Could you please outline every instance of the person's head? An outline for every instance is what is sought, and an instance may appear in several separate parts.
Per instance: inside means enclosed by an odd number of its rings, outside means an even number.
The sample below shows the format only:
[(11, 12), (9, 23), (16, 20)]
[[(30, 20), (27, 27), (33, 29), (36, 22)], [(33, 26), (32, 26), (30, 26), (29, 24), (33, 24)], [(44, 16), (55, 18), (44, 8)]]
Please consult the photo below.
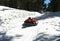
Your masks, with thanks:
[(31, 19), (31, 17), (27, 18), (30, 19)]

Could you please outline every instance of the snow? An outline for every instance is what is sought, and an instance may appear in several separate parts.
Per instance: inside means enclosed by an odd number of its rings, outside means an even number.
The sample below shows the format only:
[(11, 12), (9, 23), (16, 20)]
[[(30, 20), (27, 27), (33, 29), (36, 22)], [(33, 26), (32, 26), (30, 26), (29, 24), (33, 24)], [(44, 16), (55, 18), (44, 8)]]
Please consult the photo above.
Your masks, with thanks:
[[(9, 41), (55, 41), (59, 39), (60, 39), (60, 19), (59, 15), (56, 14), (60, 14), (60, 12), (48, 12), (43, 14), (36, 12), (32, 12), (24, 10), (20, 10), (8, 7), (2, 6), (0, 6), (0, 40), (2, 41), (6, 41), (4, 40)], [(29, 17), (36, 18), (38, 21), (38, 25), (37, 26), (33, 26), (24, 28), (21, 27), (23, 27), (22, 24), (24, 23), (24, 19), (25, 20)]]

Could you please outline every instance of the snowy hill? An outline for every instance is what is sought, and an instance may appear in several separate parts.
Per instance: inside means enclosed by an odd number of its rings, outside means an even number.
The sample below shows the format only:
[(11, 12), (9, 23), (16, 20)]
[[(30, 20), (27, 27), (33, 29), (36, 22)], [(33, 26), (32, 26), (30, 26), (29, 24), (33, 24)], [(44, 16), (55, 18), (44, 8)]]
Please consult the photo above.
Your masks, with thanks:
[[(44, 14), (39, 13), (37, 12), (33, 12), (22, 10), (15, 9), (3, 6), (0, 6), (0, 41), (57, 41), (55, 40), (60, 41), (58, 40), (60, 37), (60, 18), (59, 20), (60, 16), (60, 12), (48, 12)], [(22, 27), (24, 27), (22, 25), (25, 19), (26, 20), (28, 17), (30, 17), (34, 18), (38, 20), (38, 25), (37, 26), (33, 26), (29, 27), (23, 29)]]

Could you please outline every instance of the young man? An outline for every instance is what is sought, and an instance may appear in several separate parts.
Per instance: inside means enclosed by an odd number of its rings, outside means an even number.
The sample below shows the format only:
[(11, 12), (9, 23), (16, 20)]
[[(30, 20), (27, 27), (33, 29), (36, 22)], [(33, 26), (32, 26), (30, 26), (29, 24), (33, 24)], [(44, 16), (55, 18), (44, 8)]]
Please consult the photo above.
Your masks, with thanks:
[(36, 20), (35, 19), (31, 19), (31, 17), (30, 17), (24, 22), (27, 23), (36, 23)]
[(27, 23), (31, 23), (31, 17), (30, 17), (26, 20), (24, 21)]

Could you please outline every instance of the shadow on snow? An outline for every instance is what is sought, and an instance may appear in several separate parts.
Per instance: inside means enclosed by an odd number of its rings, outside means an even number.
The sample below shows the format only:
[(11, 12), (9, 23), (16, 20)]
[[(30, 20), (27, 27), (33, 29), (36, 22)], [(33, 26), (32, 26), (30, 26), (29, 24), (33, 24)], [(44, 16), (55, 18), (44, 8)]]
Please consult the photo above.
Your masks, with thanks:
[(44, 19), (56, 17), (60, 17), (60, 12), (47, 12), (41, 16), (36, 17), (33, 19), (39, 20), (43, 20)]
[(11, 37), (5, 35), (7, 34), (5, 33), (0, 32), (0, 41), (12, 41), (10, 40), (14, 37), (9, 36)]
[(57, 36), (51, 36), (43, 33), (39, 33), (35, 38), (33, 41), (60, 41), (60, 36), (59, 35)]

